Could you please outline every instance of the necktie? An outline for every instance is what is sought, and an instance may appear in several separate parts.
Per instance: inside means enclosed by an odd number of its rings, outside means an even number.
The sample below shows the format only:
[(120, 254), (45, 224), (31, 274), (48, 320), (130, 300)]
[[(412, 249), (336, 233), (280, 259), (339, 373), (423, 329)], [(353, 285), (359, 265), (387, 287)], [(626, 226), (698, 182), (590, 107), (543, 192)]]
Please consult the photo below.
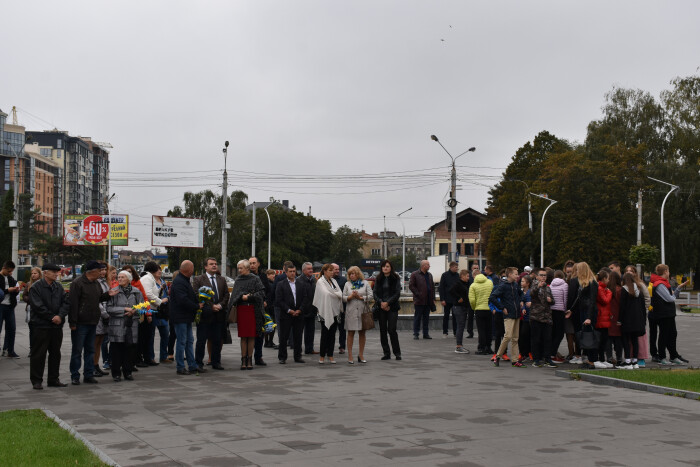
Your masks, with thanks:
[(216, 277), (214, 276), (210, 276), (210, 280), (214, 294), (214, 303), (218, 303), (218, 293), (216, 285)]

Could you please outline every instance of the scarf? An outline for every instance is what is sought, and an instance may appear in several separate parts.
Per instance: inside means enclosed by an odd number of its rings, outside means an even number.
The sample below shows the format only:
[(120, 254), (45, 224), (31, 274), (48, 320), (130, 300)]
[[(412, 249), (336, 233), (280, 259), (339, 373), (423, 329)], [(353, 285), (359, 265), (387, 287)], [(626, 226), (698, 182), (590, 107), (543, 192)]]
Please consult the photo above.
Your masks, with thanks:
[(362, 288), (363, 284), (363, 280), (361, 278), (360, 280), (354, 281), (352, 281), (352, 289), (358, 289)]
[(132, 286), (130, 285), (128, 285), (124, 287), (121, 287), (122, 290), (127, 297), (131, 294), (132, 290)]

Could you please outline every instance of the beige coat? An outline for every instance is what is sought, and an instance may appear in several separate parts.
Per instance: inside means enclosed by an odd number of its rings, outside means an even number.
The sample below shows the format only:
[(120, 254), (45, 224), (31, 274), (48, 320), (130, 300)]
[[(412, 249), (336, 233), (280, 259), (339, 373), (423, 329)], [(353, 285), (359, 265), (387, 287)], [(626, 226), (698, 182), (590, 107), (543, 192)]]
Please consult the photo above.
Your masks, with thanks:
[[(345, 312), (345, 329), (349, 331), (362, 331), (362, 325), (361, 316), (365, 309), (365, 304), (370, 302), (373, 298), (373, 293), (367, 281), (362, 280), (362, 286), (358, 289), (352, 290), (352, 283), (349, 279), (344, 286), (343, 295), (343, 302), (348, 303)], [(362, 300), (355, 299), (351, 300), (347, 300), (354, 290), (356, 290), (362, 298)]]

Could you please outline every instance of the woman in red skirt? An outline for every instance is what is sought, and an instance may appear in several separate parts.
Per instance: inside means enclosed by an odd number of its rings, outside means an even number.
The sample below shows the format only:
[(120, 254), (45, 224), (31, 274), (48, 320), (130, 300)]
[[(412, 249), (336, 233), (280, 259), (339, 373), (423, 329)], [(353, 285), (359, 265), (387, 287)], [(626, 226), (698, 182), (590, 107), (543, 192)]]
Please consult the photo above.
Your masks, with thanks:
[(248, 260), (242, 260), (237, 263), (238, 276), (235, 281), (229, 302), (229, 306), (237, 306), (237, 317), (238, 335), (241, 347), (241, 370), (253, 370), (252, 360), (254, 349), (255, 337), (262, 332), (264, 321), (264, 309), (265, 289), (259, 277), (250, 273), (250, 264)]

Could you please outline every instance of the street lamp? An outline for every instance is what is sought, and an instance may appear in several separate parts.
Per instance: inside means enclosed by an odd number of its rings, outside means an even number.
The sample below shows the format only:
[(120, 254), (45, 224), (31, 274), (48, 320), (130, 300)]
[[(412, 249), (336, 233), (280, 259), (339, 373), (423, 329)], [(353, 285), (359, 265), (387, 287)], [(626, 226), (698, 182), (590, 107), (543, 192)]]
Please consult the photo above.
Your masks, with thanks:
[(665, 258), (665, 246), (664, 223), (664, 212), (665, 204), (668, 198), (674, 191), (679, 189), (679, 186), (660, 180), (650, 177), (646, 177), (654, 181), (670, 186), (671, 190), (667, 193), (662, 203), (661, 210), (661, 263), (666, 265)]
[(455, 157), (452, 156), (442, 144), (439, 140), (436, 135), (431, 135), (431, 139), (439, 144), (451, 159), (452, 163), (451, 176), (451, 187), (450, 198), (448, 201), (448, 205), (451, 209), (451, 260), (457, 260), (456, 251), (456, 208), (457, 204), (456, 193), (456, 166), (455, 164), (457, 159), (468, 152), (473, 152), (477, 149), (472, 147)]
[[(529, 195), (529, 186), (525, 181), (517, 179), (504, 179), (506, 180), (519, 182), (523, 183), (526, 187), (526, 191), (528, 210), (528, 224), (530, 233), (533, 233), (533, 225), (531, 207), (531, 199)], [(531, 250), (530, 253), (530, 267), (534, 267), (534, 259)]]
[(225, 141), (225, 147), (223, 148), (224, 164), (222, 205), (223, 203), (222, 232), (221, 268), (221, 275), (227, 276), (227, 229), (228, 225), (227, 220), (227, 172), (226, 168), (227, 158), (227, 149), (229, 145), (229, 141)]
[[(267, 269), (271, 269), (271, 219), (268, 210), (268, 208), (276, 202), (271, 196), (269, 205), (264, 207), (264, 212), (265, 210), (268, 220), (268, 264)], [(253, 203), (254, 208), (255, 210), (255, 203)]]
[(405, 226), (403, 220), (401, 219), (401, 215), (413, 209), (411, 207), (406, 210), (398, 214), (397, 216), (400, 220), (402, 225), (403, 234), (402, 253), (402, 278), (401, 276), (402, 282), (402, 292), (405, 292), (405, 239), (406, 241), (405, 232)]
[(108, 231), (107, 235), (108, 241), (108, 265), (111, 266), (112, 258), (111, 232), (111, 215), (110, 211), (109, 206), (110, 201), (114, 198), (115, 194), (114, 192), (111, 196), (105, 198), (105, 205), (107, 213), (108, 223)]
[(557, 203), (557, 201), (549, 198), (547, 195), (540, 194), (530, 193), (532, 195), (550, 201), (550, 205), (547, 207), (543, 213), (541, 223), (541, 268), (544, 268), (544, 222), (547, 211), (555, 204)]

